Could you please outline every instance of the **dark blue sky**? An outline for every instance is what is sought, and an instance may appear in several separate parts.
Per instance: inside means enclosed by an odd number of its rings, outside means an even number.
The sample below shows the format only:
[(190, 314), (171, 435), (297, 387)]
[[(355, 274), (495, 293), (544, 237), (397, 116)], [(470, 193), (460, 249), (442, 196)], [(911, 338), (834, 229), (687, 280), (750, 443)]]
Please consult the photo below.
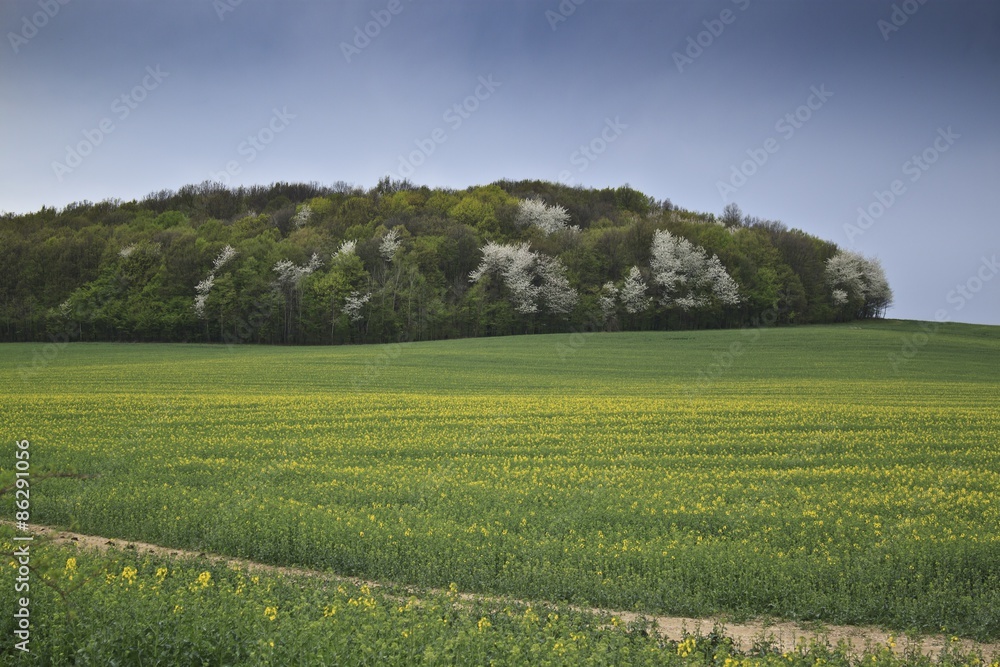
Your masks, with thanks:
[[(95, 1), (9, 0), (0, 7), (0, 119), (0, 210), (20, 212), (87, 199), (130, 198), (215, 177), (236, 184), (342, 180), (370, 187), (384, 174), (407, 175), (414, 183), (461, 188), (502, 178), (541, 178), (601, 187), (627, 184), (690, 209), (719, 213), (729, 200), (758, 217), (776, 219), (882, 260), (897, 296), (889, 316), (931, 320), (940, 309), (952, 320), (1000, 324), (1000, 279), (990, 261), (1000, 250), (1000, 4), (985, 2), (844, 0), (839, 2), (742, 0), (621, 2), (371, 0), (367, 2), (265, 2), (250, 0)], [(377, 36), (353, 45), (356, 32), (367, 28)], [(874, 214), (858, 227), (859, 206)]]

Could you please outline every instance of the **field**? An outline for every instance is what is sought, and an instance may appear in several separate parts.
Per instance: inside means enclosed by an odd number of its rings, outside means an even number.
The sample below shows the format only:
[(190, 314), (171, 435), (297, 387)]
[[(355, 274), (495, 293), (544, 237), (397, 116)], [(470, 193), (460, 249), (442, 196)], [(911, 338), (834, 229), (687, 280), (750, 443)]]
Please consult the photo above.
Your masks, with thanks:
[[(31, 521), (103, 535), (403, 584), (659, 614), (757, 616), (851, 624), (879, 624), (899, 631), (946, 632), (987, 641), (1000, 637), (1000, 339), (997, 328), (947, 324), (925, 341), (916, 323), (881, 323), (760, 330), (534, 336), (363, 347), (257, 347), (79, 344), (45, 350), (41, 345), (0, 345), (0, 418), (5, 434), (0, 470), (13, 470), (15, 438), (30, 440), (32, 475), (59, 470), (87, 477), (38, 479), (31, 488)], [(456, 610), (477, 632), (482, 610)], [(151, 586), (160, 565), (138, 563)], [(641, 642), (634, 634), (622, 633), (620, 642)], [(319, 620), (324, 606), (311, 600)]]

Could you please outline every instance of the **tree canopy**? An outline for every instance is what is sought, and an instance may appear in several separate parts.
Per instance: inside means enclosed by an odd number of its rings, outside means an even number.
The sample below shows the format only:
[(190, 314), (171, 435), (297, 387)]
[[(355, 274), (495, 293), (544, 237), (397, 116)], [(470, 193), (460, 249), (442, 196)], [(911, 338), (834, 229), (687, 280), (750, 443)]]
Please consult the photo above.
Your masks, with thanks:
[(812, 323), (882, 316), (893, 297), (879, 263), (780, 223), (753, 218), (732, 207), (721, 217), (681, 209), (625, 186), (596, 190), (539, 181), (503, 181), (462, 190), (436, 189), (385, 179), (369, 190), (339, 182), (333, 185), (278, 183), (267, 186), (228, 188), (214, 182), (154, 193), (139, 201), (85, 202), (0, 218), (0, 340), (189, 341), (239, 343), (332, 344), (588, 330), (736, 327), (755, 323), (765, 311), (777, 323)]

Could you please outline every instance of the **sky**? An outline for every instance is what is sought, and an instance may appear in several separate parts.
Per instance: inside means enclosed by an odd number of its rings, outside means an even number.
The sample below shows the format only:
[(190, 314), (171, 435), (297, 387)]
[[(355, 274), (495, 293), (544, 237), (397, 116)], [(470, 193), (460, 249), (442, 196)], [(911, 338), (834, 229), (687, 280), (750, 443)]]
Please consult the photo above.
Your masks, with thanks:
[(1000, 323), (1000, 3), (983, 1), (909, 0), (707, 0), (702, 2), (567, 0), (371, 0), (364, 2), (225, 0), (3, 0), (0, 17), (0, 211), (21, 213), (83, 200), (130, 199), (207, 180), (246, 185), (286, 181), (373, 185), (384, 176), (458, 189), (502, 179), (540, 179), (600, 188), (625, 184), (689, 210), (716, 213), (733, 201), (748, 215), (777, 220), (881, 260), (896, 296), (889, 318)]

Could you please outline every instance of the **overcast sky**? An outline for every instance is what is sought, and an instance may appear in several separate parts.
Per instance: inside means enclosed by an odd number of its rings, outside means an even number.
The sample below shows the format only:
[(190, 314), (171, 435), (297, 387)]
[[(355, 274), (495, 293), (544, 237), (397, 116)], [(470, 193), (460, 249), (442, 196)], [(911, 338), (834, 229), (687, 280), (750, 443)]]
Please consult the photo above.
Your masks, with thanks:
[(718, 214), (732, 200), (753, 216), (778, 220), (882, 260), (897, 297), (889, 317), (1000, 323), (1000, 215), (1000, 5), (995, 2), (844, 0), (815, 1), (713, 0), (704, 2), (571, 0), (501, 1), (370, 0), (365, 2), (226, 0), (5, 0), (0, 7), (0, 211), (25, 212), (82, 200), (129, 199), (210, 179), (242, 185), (287, 181), (349, 182), (368, 187), (387, 174), (428, 185), (461, 188), (502, 178), (559, 180), (594, 187), (629, 185), (683, 207)]

